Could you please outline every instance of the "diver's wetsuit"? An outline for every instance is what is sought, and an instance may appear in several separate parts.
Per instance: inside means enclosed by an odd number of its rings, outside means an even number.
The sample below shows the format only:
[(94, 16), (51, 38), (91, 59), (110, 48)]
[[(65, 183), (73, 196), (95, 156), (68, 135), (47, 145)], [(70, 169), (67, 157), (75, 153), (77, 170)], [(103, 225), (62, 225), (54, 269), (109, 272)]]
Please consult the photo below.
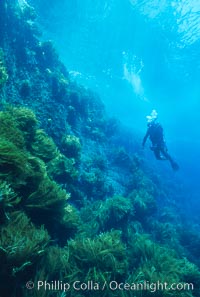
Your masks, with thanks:
[(164, 142), (163, 130), (162, 126), (158, 123), (152, 122), (154, 123), (150, 123), (145, 136), (144, 137), (143, 142), (143, 146), (144, 146), (148, 137), (149, 137), (152, 143), (152, 147), (151, 148), (155, 155), (156, 159), (161, 160), (169, 160), (171, 165), (174, 170), (178, 170), (179, 167), (178, 166), (168, 153), (165, 141)]

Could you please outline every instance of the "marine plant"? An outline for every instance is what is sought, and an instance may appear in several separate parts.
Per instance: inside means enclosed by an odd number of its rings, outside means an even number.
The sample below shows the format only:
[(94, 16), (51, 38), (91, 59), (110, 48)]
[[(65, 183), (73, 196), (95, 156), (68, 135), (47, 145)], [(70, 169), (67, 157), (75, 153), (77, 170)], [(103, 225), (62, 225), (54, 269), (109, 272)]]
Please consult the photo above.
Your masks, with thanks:
[(82, 222), (83, 223), (79, 225), (78, 231), (79, 237), (83, 237), (84, 238), (88, 237), (93, 238), (100, 232), (100, 223), (97, 219), (98, 212), (101, 204), (101, 201), (95, 201), (95, 202), (87, 200), (83, 200), (84, 204), (80, 209), (80, 217)]
[(154, 196), (155, 196), (156, 193), (158, 189), (157, 185), (156, 185), (150, 177), (146, 174), (144, 172), (140, 167), (136, 167), (135, 170), (132, 175), (132, 179), (131, 183), (132, 189), (137, 190), (144, 190), (148, 192), (150, 194)]
[[(59, 238), (59, 245), (66, 244), (68, 238), (74, 236), (80, 223), (79, 215), (76, 209), (67, 202), (70, 196), (54, 179), (56, 177), (51, 175), (49, 170), (51, 162), (61, 155), (54, 142), (44, 131), (38, 129), (38, 122), (33, 112), (26, 108), (19, 108), (8, 106), (5, 110), (0, 112), (0, 177), (0, 213), (1, 217), (0, 240), (0, 255), (3, 265), (0, 269), (0, 275), (4, 279), (11, 278), (14, 283), (16, 278), (28, 269), (29, 273), (36, 268), (28, 268), (31, 266), (39, 260), (50, 240), (49, 232), (53, 238)], [(62, 155), (66, 165), (64, 169), (66, 171), (73, 168), (73, 163), (67, 163), (68, 160), (73, 161)], [(51, 163), (53, 173), (53, 165), (57, 171), (60, 165), (56, 163)], [(13, 282), (13, 290), (15, 290), (15, 285)], [(36, 228), (33, 223), (38, 226)]]
[(110, 194), (111, 191), (112, 193), (112, 188), (108, 182), (107, 183), (105, 172), (104, 172), (98, 168), (94, 168), (92, 167), (82, 171), (81, 178), (81, 184), (84, 191), (87, 195), (88, 199), (91, 199), (92, 197), (96, 197), (96, 199), (102, 199)]
[(18, 148), (23, 149), (25, 146), (25, 141), (23, 132), (19, 129), (18, 129), (16, 121), (13, 120), (13, 114), (9, 111), (3, 110), (5, 111), (0, 111), (0, 133), (1, 139), (5, 139), (5, 140), (9, 141), (18, 147)]
[(5, 280), (6, 287), (1, 281), (0, 284), (0, 288), (1, 292), (5, 294), (5, 296), (12, 296), (15, 291), (16, 282), (19, 277), (20, 280), (20, 275), (22, 274), (40, 258), (44, 252), (45, 249), (49, 243), (50, 238), (47, 231), (43, 227), (37, 228), (30, 222), (30, 219), (22, 212), (17, 211), (10, 213), (8, 222), (0, 226), (0, 260), (1, 264), (0, 271), (0, 276), (1, 280)]
[(36, 132), (37, 126), (38, 128), (39, 123), (34, 112), (29, 108), (25, 107), (19, 107), (7, 106), (6, 111), (4, 111), (3, 113), (7, 112), (10, 117), (12, 118), (12, 122), (16, 124), (16, 126), (18, 129), (18, 131), (21, 131), (26, 142), (26, 146), (28, 147), (29, 150), (29, 145), (31, 141), (32, 143)]
[(135, 210), (135, 214), (136, 218), (142, 221), (148, 216), (153, 214), (156, 210), (156, 202), (154, 196), (144, 189), (141, 189), (137, 190), (133, 190), (128, 196), (132, 203)]
[(39, 256), (43, 252), (45, 248), (48, 244), (50, 238), (47, 231), (45, 230), (43, 226), (38, 229), (31, 223), (29, 218), (22, 212), (15, 211), (10, 214), (10, 220), (5, 224), (1, 226), (0, 233), (1, 231), (0, 244), (1, 250), (4, 251), (7, 259), (7, 264), (11, 265), (12, 269), (15, 269), (15, 273), (21, 269), (19, 268), (24, 268), (26, 263), (34, 260), (34, 258)]
[(113, 228), (118, 229), (122, 229), (127, 228), (127, 224), (131, 217), (133, 217), (134, 213), (134, 209), (129, 198), (126, 198), (122, 196), (118, 195), (116, 195), (101, 202), (97, 211), (97, 218), (96, 218), (100, 224), (100, 227), (103, 231), (112, 229)]
[(180, 236), (178, 230), (178, 226), (175, 225), (170, 222), (164, 222), (154, 221), (152, 224), (152, 231), (157, 241), (163, 244), (163, 243), (170, 246), (171, 247), (173, 247), (177, 249), (180, 248), (180, 243), (179, 245), (180, 240)]
[[(49, 282), (53, 280), (58, 280), (62, 281), (63, 279), (72, 269), (69, 262), (69, 256), (68, 249), (66, 248), (62, 248), (56, 245), (53, 246), (48, 246), (45, 250), (42, 257), (38, 260), (34, 277), (34, 282), (35, 284), (37, 280), (45, 280)], [(41, 291), (42, 293), (42, 288)]]
[(62, 150), (65, 155), (69, 158), (78, 158), (80, 157), (81, 147), (80, 139), (74, 135), (65, 135), (62, 139)]
[(33, 140), (31, 144), (31, 153), (46, 162), (47, 170), (48, 175), (52, 178), (62, 183), (67, 183), (72, 181), (76, 179), (78, 175), (78, 171), (75, 167), (75, 159), (73, 158), (67, 158), (65, 155), (61, 154), (57, 147), (52, 138), (47, 135), (43, 130), (39, 129), (35, 130), (35, 135)]
[[(98, 283), (102, 286), (105, 281), (114, 280), (119, 280), (126, 275), (128, 264), (126, 260), (126, 253), (125, 246), (121, 240), (121, 232), (117, 231), (114, 231), (102, 234), (94, 238), (93, 240), (89, 238), (82, 238), (78, 237), (73, 240), (70, 240), (66, 246), (62, 248), (55, 246), (50, 246), (45, 249), (43, 257), (38, 260), (37, 268), (34, 279), (34, 284), (39, 280), (45, 280), (48, 282), (54, 281), (56, 279), (65, 283), (69, 283), (72, 287), (74, 282), (84, 283), (86, 284), (89, 282)], [(102, 291), (98, 291), (88, 290), (84, 291), (80, 290), (81, 296), (102, 296)], [(79, 291), (72, 288), (67, 292), (67, 296), (79, 296)], [(106, 287), (103, 296), (116, 296)], [(41, 290), (41, 294), (46, 293)]]
[(79, 274), (79, 279), (84, 282), (86, 282), (89, 280), (101, 281), (106, 278), (107, 280), (111, 279), (116, 280), (125, 275), (126, 275), (127, 271), (128, 264), (126, 258), (126, 248), (121, 239), (121, 232), (114, 229), (113, 231), (100, 234), (93, 239), (89, 238), (76, 237), (75, 239), (69, 241), (68, 244), (70, 258), (69, 260), (73, 266), (78, 268)]
[(58, 155), (58, 150), (52, 138), (48, 136), (47, 135), (44, 130), (40, 129), (37, 129), (35, 134), (33, 142), (31, 144), (31, 151), (33, 155), (38, 157), (45, 161), (48, 161), (54, 158)]
[(75, 166), (76, 164), (75, 159), (73, 158), (68, 158), (64, 155), (58, 152), (57, 156), (48, 162), (47, 163), (47, 171), (50, 177), (51, 177), (55, 180), (61, 183), (70, 183), (78, 178), (78, 171)]
[(129, 198), (124, 197), (119, 195), (116, 195), (112, 197), (105, 200), (89, 201), (85, 201), (85, 205), (80, 209), (80, 215), (82, 222), (78, 229), (79, 236), (84, 237), (89, 237), (94, 238), (97, 234), (115, 229), (123, 231), (123, 236), (126, 234), (127, 226), (134, 217), (134, 209)]
[[(57, 175), (50, 172), (67, 172), (67, 174), (72, 176), (76, 174), (74, 171), (73, 164), (63, 155), (65, 165), (63, 169), (60, 163), (52, 163), (50, 168), (49, 161), (61, 155), (52, 139), (42, 130), (38, 129), (38, 122), (34, 113), (30, 110), (24, 107), (18, 108), (9, 106), (5, 111), (0, 112), (0, 166), (0, 177), (4, 186), (7, 191), (9, 186), (17, 195), (15, 206), (13, 196), (13, 202), (14, 210), (22, 207), (29, 215), (33, 221), (39, 224), (44, 224), (52, 233), (55, 225), (62, 227), (61, 229), (66, 231), (65, 241), (67, 239), (67, 229), (70, 233), (70, 225), (74, 231), (76, 223), (73, 223), (73, 218), (78, 221), (77, 216), (74, 216), (74, 212), (69, 212), (67, 219), (65, 208), (68, 204), (67, 200), (71, 196), (52, 179)], [(1, 205), (5, 205), (1, 208), (5, 218), (8, 202), (4, 197)]]
[(33, 219), (37, 220), (38, 223), (46, 223), (48, 227), (50, 223), (53, 226), (56, 221), (62, 220), (64, 213), (64, 208), (67, 204), (67, 200), (69, 199), (70, 195), (55, 182), (50, 179), (47, 175), (40, 181), (38, 188), (29, 195), (24, 201), (24, 206), (26, 210)]
[(71, 235), (77, 231), (79, 226), (82, 222), (81, 222), (79, 214), (77, 209), (73, 206), (69, 204), (64, 208), (64, 212), (63, 221), (62, 219), (63, 224), (68, 231), (67, 233)]
[[(152, 241), (149, 236), (145, 235), (137, 234), (130, 240), (129, 253), (132, 255), (131, 260), (130, 267), (132, 267), (133, 272), (129, 275), (128, 282), (131, 283), (139, 283), (144, 284), (144, 282), (148, 282), (150, 284), (156, 284), (158, 281), (163, 284), (167, 283), (169, 289), (169, 286), (175, 283), (178, 284), (186, 282), (194, 284), (194, 287), (199, 283), (200, 279), (200, 273), (198, 269), (195, 265), (191, 263), (185, 258), (180, 258), (175, 251), (169, 248), (160, 245)], [(175, 290), (159, 289), (154, 292), (155, 296), (177, 296), (177, 291)], [(152, 290), (139, 290), (135, 292), (135, 296), (152, 296)], [(193, 291), (185, 291), (180, 291), (180, 296), (196, 296), (195, 290)]]
[(0, 178), (6, 181), (10, 184), (12, 184), (13, 188), (15, 189), (20, 187), (20, 185), (25, 184), (28, 177), (32, 176), (34, 174), (30, 163), (29, 162), (29, 155), (24, 151), (20, 149), (13, 143), (3, 138), (1, 139), (0, 140)]
[[(154, 281), (158, 279), (171, 281), (192, 282), (198, 290), (199, 284), (199, 270), (185, 258), (169, 248), (178, 234), (168, 222), (157, 223), (157, 230), (153, 224), (158, 187), (156, 181), (141, 169), (141, 160), (136, 155), (134, 161), (122, 144), (122, 139), (127, 144), (128, 134), (119, 132), (117, 125), (106, 120), (103, 106), (99, 98), (84, 88), (71, 83), (63, 71), (51, 42), (39, 42), (34, 35), (34, 12), (26, 1), (1, 1), (0, 5), (3, 16), (0, 20), (1, 25), (1, 40), (9, 54), (8, 59), (10, 81), (7, 90), (7, 100), (21, 101), (15, 94), (21, 95), (26, 103), (38, 110), (44, 127), (51, 126), (49, 130), (60, 145), (60, 152), (54, 141), (45, 131), (41, 129), (34, 113), (29, 108), (8, 108), (0, 113), (0, 264), (0, 296), (7, 289), (5, 296), (64, 297), (65, 293), (30, 290), (24, 288), (24, 280), (31, 279), (35, 282), (44, 279), (51, 281), (57, 279), (71, 282), (77, 280), (84, 282), (91, 280), (101, 282), (112, 280), (132, 282)], [(158, 292), (154, 294), (147, 291), (141, 292), (113, 291), (109, 290), (103, 291), (67, 292), (66, 296), (74, 297), (93, 296), (113, 297), (148, 296), (177, 296), (174, 292)], [(127, 189), (122, 177), (124, 173), (125, 180), (131, 172), (132, 178), (128, 190), (133, 191), (127, 198), (122, 195), (110, 195), (112, 183), (112, 192), (119, 193)], [(5, 62), (0, 56), (0, 91), (5, 84), (8, 78)], [(118, 152), (113, 157), (115, 164), (110, 163), (109, 154), (112, 134), (120, 134), (115, 142)], [(154, 242), (150, 236), (141, 235), (145, 228), (144, 221), (149, 223), (152, 234), (158, 241), (168, 245), (167, 247)], [(86, 159), (80, 160), (81, 147), (79, 138), (73, 134), (79, 135), (85, 145), (81, 156), (94, 154), (89, 167)], [(198, 243), (194, 233), (190, 245), (198, 258)], [(198, 291), (190, 292), (178, 292), (178, 296), (185, 297), (200, 296)], [(84, 206), (81, 210), (76, 209), (75, 194)], [(182, 233), (182, 243), (188, 248), (188, 237)], [(55, 107), (55, 112), (48, 121), (46, 117)], [(82, 161), (80, 179), (77, 164)], [(96, 158), (96, 154), (105, 157), (105, 161)], [(72, 204), (69, 204), (70, 196), (68, 192), (72, 193)], [(116, 168), (119, 176), (114, 176)], [(71, 125), (66, 133), (67, 124)], [(123, 241), (125, 238), (129, 249)], [(115, 181), (119, 181), (119, 188)], [(62, 142), (60, 136), (64, 135)], [(99, 232), (111, 230), (105, 233)], [(22, 74), (17, 78), (18, 73)]]
[(6, 221), (10, 220), (9, 212), (13, 210), (14, 206), (15, 207), (20, 203), (21, 199), (21, 198), (17, 196), (17, 195), (8, 183), (0, 180), (0, 222), (1, 224), (6, 222)]

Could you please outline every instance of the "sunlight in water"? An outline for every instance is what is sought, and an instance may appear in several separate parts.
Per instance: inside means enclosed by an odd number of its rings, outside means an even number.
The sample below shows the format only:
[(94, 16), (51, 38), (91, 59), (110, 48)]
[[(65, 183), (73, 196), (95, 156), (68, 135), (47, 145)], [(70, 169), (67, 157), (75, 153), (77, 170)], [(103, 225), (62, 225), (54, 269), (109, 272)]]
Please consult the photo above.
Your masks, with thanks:
[(200, 36), (200, 1), (194, 0), (178, 0), (174, 1), (158, 0), (129, 0), (132, 5), (133, 9), (137, 9), (143, 15), (150, 19), (154, 20), (160, 18), (159, 22), (160, 22), (165, 26), (169, 21), (172, 17), (177, 26), (170, 29), (176, 28), (177, 32), (179, 36), (179, 43), (180, 41), (179, 47), (184, 47), (190, 45), (199, 40)]
[(148, 16), (148, 17), (153, 19), (160, 15), (160, 14), (166, 10), (166, 6), (167, 7), (169, 2), (166, 0), (142, 0), (144, 1), (138, 0), (129, 0), (133, 7), (135, 7), (140, 10), (140, 12), (144, 15)]
[(188, 1), (172, 1), (172, 5), (175, 9), (174, 11), (174, 15), (177, 21), (178, 28), (178, 32), (180, 37), (180, 40), (185, 46), (190, 45), (196, 42), (200, 37), (200, 2), (195, 0), (190, 0)]

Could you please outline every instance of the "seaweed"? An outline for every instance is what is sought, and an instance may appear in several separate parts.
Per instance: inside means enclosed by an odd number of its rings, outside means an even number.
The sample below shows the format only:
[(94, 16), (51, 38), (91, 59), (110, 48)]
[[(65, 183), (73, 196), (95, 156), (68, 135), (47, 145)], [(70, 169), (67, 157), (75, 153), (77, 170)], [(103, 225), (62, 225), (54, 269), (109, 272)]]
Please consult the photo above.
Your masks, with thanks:
[(76, 163), (74, 158), (68, 158), (64, 155), (60, 153), (58, 153), (56, 157), (51, 160), (47, 163), (47, 171), (50, 177), (59, 182), (64, 184), (73, 182), (73, 181), (77, 179), (78, 175), (78, 171), (75, 167)]
[(101, 229), (102, 231), (109, 230), (113, 228), (117, 229), (121, 229), (123, 230), (127, 228), (127, 224), (130, 219), (133, 218), (134, 214), (134, 207), (132, 207), (130, 199), (119, 195), (116, 195), (115, 197), (109, 198), (105, 201), (100, 203), (99, 209), (97, 211), (97, 219), (100, 223)]
[(17, 146), (18, 148), (23, 149), (25, 146), (25, 141), (23, 132), (19, 130), (16, 121), (13, 120), (13, 116), (9, 111), (5, 110), (6, 111), (0, 111), (0, 135), (1, 139), (5, 139), (5, 140), (9, 141)]
[[(42, 130), (37, 129), (38, 122), (33, 111), (26, 108), (19, 108), (8, 106), (5, 111), (0, 112), (0, 121), (2, 121), (2, 125), (0, 129), (2, 136), (0, 140), (0, 177), (4, 187), (4, 191), (2, 195), (3, 199), (1, 203), (1, 210), (3, 221), (6, 220), (8, 205), (8, 199), (6, 199), (5, 190), (9, 191), (9, 186), (16, 194), (16, 199), (17, 203), (14, 204), (14, 197), (12, 205), (14, 209), (22, 209), (26, 211), (34, 222), (39, 225), (44, 224), (51, 234), (56, 237), (56, 230), (62, 229), (57, 234), (63, 237), (61, 234), (62, 230), (71, 235), (76, 229), (76, 224), (73, 220), (79, 221), (72, 211), (67, 218), (65, 208), (67, 205), (67, 200), (71, 196), (52, 179), (64, 174), (65, 184), (69, 178), (75, 178), (77, 172), (74, 168), (73, 160), (61, 155), (53, 140)], [(68, 237), (66, 233), (64, 240)], [(51, 163), (47, 162), (51, 159)], [(5, 127), (8, 129), (3, 129)]]
[(11, 116), (13, 120), (13, 122), (15, 122), (18, 129), (19, 130), (23, 133), (23, 136), (26, 142), (27, 148), (29, 144), (29, 143), (33, 141), (33, 137), (35, 136), (36, 130), (39, 124), (39, 123), (34, 112), (29, 108), (25, 107), (18, 107), (8, 106), (7, 109), (7, 111)]
[(9, 212), (13, 210), (13, 208), (16, 208), (21, 201), (21, 198), (17, 196), (17, 195), (8, 183), (5, 182), (0, 180), (0, 223), (4, 223), (8, 220), (10, 220)]
[(62, 139), (62, 150), (65, 155), (69, 158), (74, 158), (78, 159), (80, 157), (81, 147), (80, 139), (74, 135), (65, 135)]
[(29, 218), (22, 212), (12, 212), (10, 215), (10, 220), (6, 224), (1, 226), (0, 232), (1, 232), (0, 242), (0, 246), (2, 250), (6, 252), (7, 263), (11, 268), (15, 270), (15, 273), (19, 271), (23, 264), (24, 268), (24, 264), (31, 261), (31, 262), (40, 255), (48, 244), (50, 238), (47, 231), (45, 230), (43, 226), (38, 229), (37, 230), (31, 222)]
[[(24, 287), (24, 281), (30, 279), (34, 281), (43, 280), (52, 281), (57, 279), (71, 283), (78, 280), (85, 283), (90, 281), (102, 283), (112, 281), (144, 283), (146, 281), (192, 282), (196, 289), (191, 292), (181, 291), (177, 292), (161, 291), (155, 292), (154, 296), (197, 296), (200, 280), (199, 269), (185, 258), (188, 253), (192, 260), (197, 262), (199, 239), (195, 232), (181, 230), (181, 218), (175, 218), (175, 208), (160, 215), (156, 213), (158, 207), (156, 199), (168, 204), (176, 190), (172, 183), (164, 185), (164, 178), (159, 187), (160, 179), (152, 173), (152, 168), (148, 169), (139, 153), (139, 146), (129, 133), (121, 128), (117, 122), (106, 118), (104, 107), (98, 97), (88, 90), (70, 82), (68, 73), (60, 63), (51, 41), (41, 42), (35, 38), (34, 23), (34, 10), (24, 1), (1, 1), (2, 15), (1, 22), (1, 43), (6, 48), (0, 51), (0, 82), (1, 98), (7, 101), (26, 105), (36, 110), (42, 125), (40, 125), (33, 110), (26, 107), (7, 106), (0, 113), (0, 260), (0, 292), (6, 296), (65, 296), (63, 292), (27, 291)], [(73, 297), (94, 296), (152, 296), (153, 292), (145, 291), (132, 292), (121, 290), (113, 291), (108, 289), (104, 291), (70, 291), (65, 295)], [(153, 236), (143, 234), (149, 231)], [(175, 247), (176, 251), (170, 248)]]
[(50, 238), (47, 232), (42, 225), (38, 230), (30, 221), (30, 219), (22, 212), (11, 212), (9, 221), (5, 224), (1, 225), (0, 230), (0, 259), (1, 263), (0, 272), (0, 276), (1, 280), (5, 280), (6, 288), (4, 282), (0, 283), (0, 289), (5, 296), (11, 296), (15, 292), (15, 288), (17, 279), (20, 279), (20, 275), (21, 275), (41, 257), (45, 249), (49, 243)]
[(41, 217), (36, 219), (40, 220), (44, 220), (44, 215), (50, 218), (53, 217), (54, 220), (56, 215), (56, 217), (62, 217), (64, 212), (64, 208), (66, 205), (68, 198), (69, 200), (70, 195), (64, 190), (55, 182), (51, 180), (46, 176), (40, 183), (37, 189), (28, 196), (24, 201), (24, 206), (26, 210), (30, 213), (35, 216), (38, 216), (38, 213), (40, 213)]
[(1, 140), (0, 138), (0, 178), (6, 180), (10, 185), (11, 183), (14, 189), (20, 187), (20, 185), (25, 184), (28, 176), (32, 176), (33, 175), (33, 171), (32, 170), (31, 165), (28, 161), (28, 159), (29, 155), (24, 151), (19, 149), (15, 144), (9, 141), (2, 138)]
[(153, 195), (149, 193), (149, 191), (144, 189), (140, 189), (138, 190), (133, 190), (128, 196), (132, 203), (135, 210), (135, 215), (137, 219), (142, 221), (146, 218), (154, 213), (157, 209), (157, 207), (155, 199)]
[(97, 168), (92, 167), (85, 170), (83, 170), (81, 176), (81, 183), (82, 187), (88, 198), (89, 199), (95, 197), (99, 199), (102, 199), (108, 195), (109, 195), (112, 190), (110, 185), (107, 183), (105, 173), (101, 170)]
[(58, 154), (58, 150), (52, 138), (48, 136), (47, 135), (44, 130), (38, 129), (37, 129), (35, 134), (33, 142), (31, 144), (31, 151), (33, 155), (38, 157), (45, 161), (47, 161), (51, 160), (57, 156)]
[(101, 281), (103, 276), (108, 279), (118, 279), (123, 276), (127, 273), (128, 264), (126, 258), (126, 249), (125, 245), (121, 242), (121, 232), (114, 229), (113, 231), (101, 234), (93, 239), (90, 238), (78, 237), (68, 242), (69, 254), (71, 255), (70, 262), (78, 268), (79, 274), (79, 279), (84, 282), (86, 282), (89, 280), (97, 280)]
[[(131, 239), (129, 249), (129, 253), (134, 256), (132, 260), (131, 266), (133, 271), (130, 275), (128, 279), (129, 283), (141, 283), (147, 282), (150, 284), (157, 284), (158, 282), (163, 284), (167, 283), (168, 287), (175, 283), (180, 284), (185, 282), (192, 283), (194, 286), (199, 283), (200, 279), (200, 273), (197, 267), (193, 264), (189, 262), (186, 258), (182, 258), (178, 257), (176, 252), (172, 249), (162, 246), (152, 241), (149, 236), (144, 234), (145, 235), (136, 235)], [(155, 289), (155, 291), (150, 290), (136, 291), (135, 296), (151, 296), (152, 292), (157, 296), (177, 296), (177, 290), (170, 290), (160, 288), (162, 289)], [(180, 296), (196, 296), (195, 290), (187, 291), (183, 289), (179, 291)]]

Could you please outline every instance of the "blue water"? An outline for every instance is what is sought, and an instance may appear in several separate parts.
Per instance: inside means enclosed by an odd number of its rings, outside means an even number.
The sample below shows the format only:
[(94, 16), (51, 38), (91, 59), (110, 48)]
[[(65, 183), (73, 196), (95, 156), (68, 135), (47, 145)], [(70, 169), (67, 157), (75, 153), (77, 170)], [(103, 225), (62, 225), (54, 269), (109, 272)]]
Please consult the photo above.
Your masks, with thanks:
[[(44, 38), (48, 38), (53, 40), (62, 60), (69, 70), (71, 78), (92, 89), (100, 95), (110, 114), (119, 117), (122, 122), (140, 135), (141, 141), (146, 129), (146, 116), (154, 107), (159, 115), (159, 119), (164, 128), (166, 139), (170, 153), (175, 157), (180, 166), (179, 177), (185, 184), (188, 190), (187, 194), (194, 208), (200, 210), (200, 185), (199, 181), (200, 163), (200, 131), (199, 127), (200, 113), (200, 2), (196, 0), (185, 1), (181, 0), (172, 1), (168, 0), (75, 0), (43, 1), (31, 0), (38, 10), (45, 33)], [(48, 9), (44, 7), (48, 4)]]

